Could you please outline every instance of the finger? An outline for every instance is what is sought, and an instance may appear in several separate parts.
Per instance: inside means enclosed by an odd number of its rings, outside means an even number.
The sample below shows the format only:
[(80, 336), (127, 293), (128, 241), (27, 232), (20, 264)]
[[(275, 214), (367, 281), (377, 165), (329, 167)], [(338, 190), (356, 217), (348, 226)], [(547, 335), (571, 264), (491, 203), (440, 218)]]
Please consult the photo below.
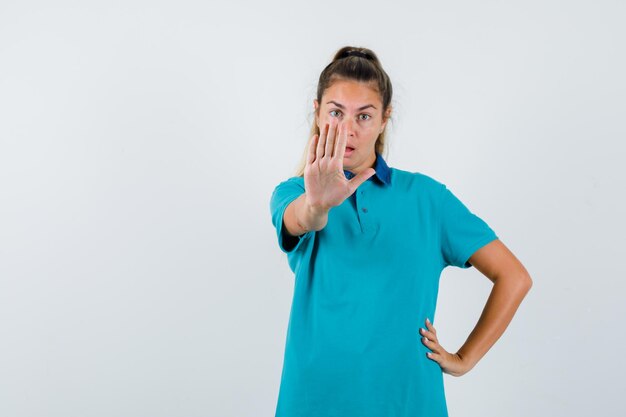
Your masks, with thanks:
[(429, 330), (430, 331), (436, 335), (436, 331), (434, 327), (428, 318), (427, 317), (425, 324), (426, 322), (426, 325)]
[(428, 348), (435, 353), (439, 354), (442, 353), (443, 349), (437, 342), (427, 338), (423, 337), (422, 339), (422, 343)]
[(336, 124), (336, 119), (331, 119), (329, 124), (329, 128), (328, 133), (325, 139), (325, 143), (324, 152), (323, 156), (326, 157), (331, 158), (332, 156), (332, 146), (328, 146), (328, 142), (334, 143), (334, 140), (336, 132), (337, 122)]
[(310, 164), (314, 162), (316, 156), (315, 151), (317, 143), (319, 136), (320, 135), (316, 134), (311, 137), (307, 153), (307, 164)]
[(333, 154), (334, 145), (336, 141), (337, 127), (337, 123), (333, 120), (335, 119), (331, 119), (331, 123), (329, 133), (326, 140), (325, 151), (325, 156), (326, 156), (330, 158), (334, 155)]
[(428, 330), (421, 328), (420, 329), (420, 333), (421, 335), (426, 337), (431, 340), (436, 340), (436, 335)]
[(343, 161), (347, 140), (347, 129), (345, 129), (345, 126), (342, 122), (340, 130), (340, 134), (338, 135), (334, 149), (333, 155), (337, 157), (341, 161)]
[(324, 124), (323, 129), (320, 136), (316, 149), (316, 158), (317, 160), (321, 159), (324, 155), (324, 148), (326, 139), (328, 132), (329, 127), (328, 124)]
[(439, 347), (439, 345), (437, 341), (425, 336), (421, 338), (422, 341), (425, 345), (433, 350), (438, 351)]
[[(369, 169), (365, 170), (358, 174), (349, 181), (350, 188), (352, 193), (364, 182), (370, 177), (376, 173), (376, 171), (372, 168), (367, 168)], [(344, 152), (340, 150), (340, 154)]]

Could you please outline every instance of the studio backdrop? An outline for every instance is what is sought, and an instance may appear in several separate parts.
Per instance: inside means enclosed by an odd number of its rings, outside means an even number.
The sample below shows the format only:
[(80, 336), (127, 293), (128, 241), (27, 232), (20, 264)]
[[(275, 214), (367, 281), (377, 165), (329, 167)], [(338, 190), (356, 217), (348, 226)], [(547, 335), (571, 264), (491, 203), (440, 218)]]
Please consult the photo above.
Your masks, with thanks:
[[(504, 334), (473, 370), (460, 378), (444, 375), (450, 416), (558, 416), (623, 415), (624, 359), (625, 222), (626, 56), (625, 3), (614, 1), (337, 2), (7, 1), (0, 3), (0, 415), (4, 417), (194, 416), (231, 417), (274, 416), (295, 278), (278, 244), (269, 209), (270, 194), (278, 183), (294, 175), (309, 136), (318, 76), (342, 45), (369, 47), (377, 53), (394, 84), (393, 112), (388, 131), (390, 166), (431, 176), (451, 187), (462, 201), (482, 216), (528, 269), (534, 285)], [(449, 267), (441, 274), (437, 311), (437, 328), (441, 344), (454, 351), (463, 343), (479, 317), (492, 283), (475, 269)]]

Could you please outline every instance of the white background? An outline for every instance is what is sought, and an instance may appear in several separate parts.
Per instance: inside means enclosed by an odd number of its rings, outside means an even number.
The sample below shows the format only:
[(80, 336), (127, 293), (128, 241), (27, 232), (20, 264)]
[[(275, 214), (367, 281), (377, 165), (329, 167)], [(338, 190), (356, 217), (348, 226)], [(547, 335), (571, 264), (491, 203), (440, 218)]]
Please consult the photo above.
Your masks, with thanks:
[[(308, 138), (317, 78), (336, 50), (347, 44), (374, 49), (394, 84), (389, 165), (427, 174), (448, 185), (466, 205), (484, 219), (528, 269), (535, 283), (504, 335), (471, 372), (459, 378), (444, 376), (450, 416), (560, 416), (623, 415), (625, 245), (626, 35), (626, 5), (620, 1), (527, 1), (470, 1), (384, 3), (379, 1), (286, 2), (126, 1), (78, 2), (0, 2), (0, 414), (4, 417), (41, 416), (274, 416), (294, 280), (270, 220), (269, 199), (274, 186), (293, 174)], [(462, 345), (482, 311), (492, 284), (475, 269), (446, 268), (442, 275), (435, 325), (442, 345), (453, 353)]]

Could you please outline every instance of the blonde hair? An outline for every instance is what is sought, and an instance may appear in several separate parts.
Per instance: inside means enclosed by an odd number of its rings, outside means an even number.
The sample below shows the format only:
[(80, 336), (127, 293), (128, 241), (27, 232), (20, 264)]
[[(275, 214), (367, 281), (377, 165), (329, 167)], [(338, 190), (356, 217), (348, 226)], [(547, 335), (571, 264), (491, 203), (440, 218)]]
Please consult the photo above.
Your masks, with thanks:
[[(385, 115), (391, 104), (393, 90), (391, 82), (375, 53), (369, 48), (344, 46), (336, 52), (331, 62), (324, 69), (320, 75), (317, 87), (317, 102), (321, 103), (324, 91), (337, 81), (342, 80), (351, 80), (373, 84), (381, 96), (383, 121), (385, 119)], [(375, 144), (375, 152), (380, 154), (386, 159), (387, 147), (386, 134), (388, 122), (384, 129), (379, 135)], [(294, 176), (303, 176), (308, 148), (308, 140), (296, 172)], [(309, 139), (314, 135), (320, 135), (320, 130), (315, 121), (317, 117), (314, 117), (309, 135)], [(315, 116), (319, 116), (321, 104), (315, 112)]]

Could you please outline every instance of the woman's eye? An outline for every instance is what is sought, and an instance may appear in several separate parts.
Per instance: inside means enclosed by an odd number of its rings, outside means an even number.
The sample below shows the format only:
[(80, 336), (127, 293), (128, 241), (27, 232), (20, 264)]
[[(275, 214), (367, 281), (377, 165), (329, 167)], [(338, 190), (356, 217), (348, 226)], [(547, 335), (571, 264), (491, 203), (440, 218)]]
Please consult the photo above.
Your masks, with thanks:
[[(367, 120), (371, 119), (371, 116), (368, 114), (359, 114), (360, 120)], [(335, 113), (339, 114), (342, 113), (338, 110), (332, 110), (329, 112), (332, 117), (336, 117), (335, 114)]]

